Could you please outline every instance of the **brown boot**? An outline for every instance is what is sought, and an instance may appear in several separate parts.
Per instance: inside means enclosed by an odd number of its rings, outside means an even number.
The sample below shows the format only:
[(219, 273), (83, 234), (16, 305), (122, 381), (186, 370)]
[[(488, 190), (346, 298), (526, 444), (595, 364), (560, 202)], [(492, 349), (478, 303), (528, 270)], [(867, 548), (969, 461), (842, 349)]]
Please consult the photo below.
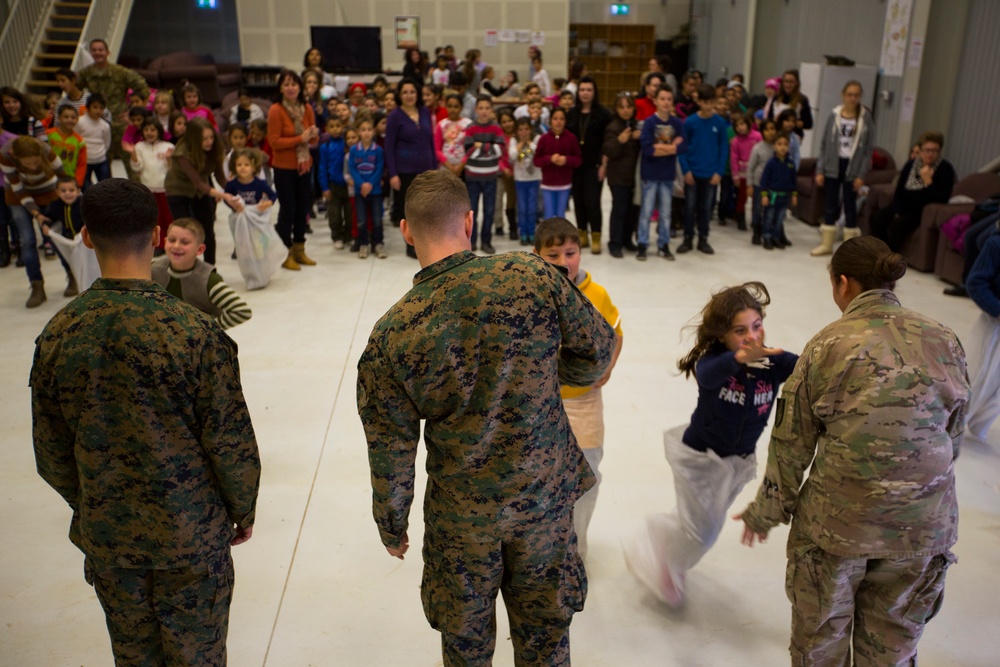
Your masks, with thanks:
[(39, 306), (48, 299), (45, 294), (43, 281), (38, 280), (36, 281), (30, 281), (30, 294), (28, 299), (24, 305), (28, 308), (34, 308)]
[(602, 253), (601, 232), (592, 232), (590, 235), (590, 245), (592, 254), (598, 255)]
[(289, 249), (288, 255), (285, 261), (283, 262), (282, 267), (289, 270), (299, 271), (301, 268), (295, 258), (293, 250)]
[(590, 244), (589, 237), (588, 233), (584, 230), (578, 230), (578, 233), (580, 241), (580, 248), (588, 248)]
[(316, 262), (307, 256), (304, 249), (305, 243), (294, 243), (292, 249), (294, 259), (298, 264), (308, 266), (315, 266)]
[(77, 283), (73, 274), (69, 273), (67, 276), (67, 286), (64, 291), (63, 294), (64, 297), (73, 297), (79, 294), (79, 291)]

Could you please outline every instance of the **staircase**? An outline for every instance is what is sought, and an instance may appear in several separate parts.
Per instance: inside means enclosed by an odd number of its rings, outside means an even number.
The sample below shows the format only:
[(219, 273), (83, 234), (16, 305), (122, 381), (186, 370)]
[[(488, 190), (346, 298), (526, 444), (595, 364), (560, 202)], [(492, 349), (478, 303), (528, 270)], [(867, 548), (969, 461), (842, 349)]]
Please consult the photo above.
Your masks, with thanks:
[(61, 68), (71, 68), (91, 6), (91, 0), (55, 1), (43, 37), (39, 42), (34, 57), (34, 65), (31, 66), (29, 80), (25, 83), (30, 93), (42, 94), (58, 89), (55, 79), (55, 72)]

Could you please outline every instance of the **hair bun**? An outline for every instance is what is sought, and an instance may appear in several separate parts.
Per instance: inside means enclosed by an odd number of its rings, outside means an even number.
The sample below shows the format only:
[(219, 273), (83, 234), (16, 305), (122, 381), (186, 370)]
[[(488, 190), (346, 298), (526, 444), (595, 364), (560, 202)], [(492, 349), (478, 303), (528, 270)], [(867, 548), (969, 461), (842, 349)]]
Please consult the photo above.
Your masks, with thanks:
[(907, 268), (907, 263), (904, 257), (897, 253), (889, 253), (878, 258), (875, 267), (875, 275), (880, 281), (888, 283), (897, 281), (905, 275)]

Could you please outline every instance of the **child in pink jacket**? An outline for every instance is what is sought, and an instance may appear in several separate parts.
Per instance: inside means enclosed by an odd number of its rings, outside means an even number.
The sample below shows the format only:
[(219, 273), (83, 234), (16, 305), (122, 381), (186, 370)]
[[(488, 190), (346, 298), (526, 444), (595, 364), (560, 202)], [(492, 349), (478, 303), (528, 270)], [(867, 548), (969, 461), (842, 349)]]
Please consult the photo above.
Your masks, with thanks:
[(745, 205), (747, 197), (747, 167), (753, 146), (762, 140), (761, 134), (751, 126), (750, 122), (744, 115), (734, 114), (732, 118), (732, 126), (735, 133), (730, 143), (730, 160), (732, 176), (737, 188), (736, 213), (738, 229), (742, 231), (746, 229)]

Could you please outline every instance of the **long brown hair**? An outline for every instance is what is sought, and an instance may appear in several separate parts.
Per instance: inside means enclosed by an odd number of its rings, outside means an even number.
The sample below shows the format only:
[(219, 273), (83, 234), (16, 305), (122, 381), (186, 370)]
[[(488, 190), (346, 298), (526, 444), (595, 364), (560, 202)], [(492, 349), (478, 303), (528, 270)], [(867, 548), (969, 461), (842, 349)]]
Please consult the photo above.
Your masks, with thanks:
[(20, 159), (24, 158), (37, 157), (41, 158), (39, 172), (45, 175), (46, 180), (55, 174), (52, 164), (55, 158), (54, 152), (43, 143), (31, 136), (22, 135), (11, 141), (10, 155), (18, 172), (23, 173), (34, 173), (25, 168)]
[[(213, 170), (217, 167), (222, 165), (225, 157), (221, 139), (211, 124), (203, 118), (195, 117), (188, 121), (186, 131), (179, 142), (186, 147), (187, 156), (196, 170), (201, 174), (208, 165)], [(211, 130), (215, 136), (211, 151), (207, 153), (202, 147), (203, 134), (205, 129)]]
[(786, 94), (782, 85), (779, 98), (790, 106), (795, 109), (797, 114), (799, 113), (799, 107), (801, 103), (801, 92), (800, 88), (801, 82), (798, 69), (793, 68), (785, 71), (782, 76), (782, 80), (789, 74), (795, 77), (796, 81), (795, 90), (790, 94)]
[(769, 292), (763, 283), (755, 281), (736, 286), (725, 288), (714, 294), (701, 312), (700, 320), (688, 327), (696, 330), (696, 341), (694, 346), (677, 364), (679, 370), (688, 378), (694, 372), (697, 361), (706, 354), (726, 350), (722, 339), (731, 328), (733, 319), (741, 312), (748, 309), (756, 310), (763, 319), (764, 309), (770, 302)]

